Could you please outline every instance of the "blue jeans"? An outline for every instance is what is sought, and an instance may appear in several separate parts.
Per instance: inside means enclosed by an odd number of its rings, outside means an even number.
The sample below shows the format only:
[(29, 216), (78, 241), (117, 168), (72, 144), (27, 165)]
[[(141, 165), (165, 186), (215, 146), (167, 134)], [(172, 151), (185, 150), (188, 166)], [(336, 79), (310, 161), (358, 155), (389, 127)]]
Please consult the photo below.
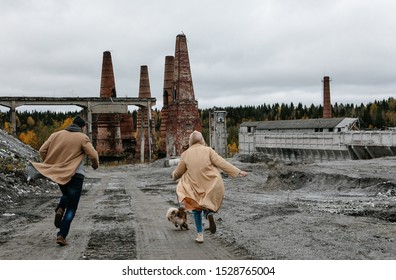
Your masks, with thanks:
[(205, 216), (209, 213), (208, 212), (207, 210), (192, 210), (193, 215), (195, 224), (196, 226), (197, 233), (201, 233), (203, 232), (202, 223), (202, 212)]
[(64, 214), (63, 218), (60, 224), (60, 229), (56, 236), (61, 236), (65, 238), (68, 234), (70, 229), (71, 223), (75, 215), (79, 202), (82, 190), (84, 180), (84, 176), (80, 174), (75, 174), (72, 178), (67, 184), (63, 185), (59, 185), (62, 195), (56, 210), (59, 208), (66, 210)]

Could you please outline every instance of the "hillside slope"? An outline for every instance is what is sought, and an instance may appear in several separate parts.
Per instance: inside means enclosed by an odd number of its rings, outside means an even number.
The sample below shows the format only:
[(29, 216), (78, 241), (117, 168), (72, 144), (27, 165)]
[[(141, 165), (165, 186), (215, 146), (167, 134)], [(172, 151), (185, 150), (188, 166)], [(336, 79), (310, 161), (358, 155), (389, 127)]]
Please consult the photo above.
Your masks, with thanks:
[(46, 180), (40, 180), (36, 182), (28, 182), (25, 173), (25, 168), (27, 161), (31, 160), (35, 161), (39, 161), (40, 157), (38, 151), (35, 150), (2, 130), (0, 130), (0, 214), (5, 214), (8, 209), (21, 202), (24, 198), (28, 198), (32, 196), (41, 196), (57, 190), (57, 185)]

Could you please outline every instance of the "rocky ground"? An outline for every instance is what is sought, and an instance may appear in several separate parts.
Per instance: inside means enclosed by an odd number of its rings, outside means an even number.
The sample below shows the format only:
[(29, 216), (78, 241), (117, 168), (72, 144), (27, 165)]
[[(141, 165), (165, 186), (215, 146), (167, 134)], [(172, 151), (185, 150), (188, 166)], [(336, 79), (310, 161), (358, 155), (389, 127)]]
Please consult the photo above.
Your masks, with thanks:
[(41, 197), (57, 191), (57, 185), (47, 181), (43, 181), (38, 184), (28, 184), (25, 174), (25, 170), (26, 162), (30, 160), (38, 161), (40, 157), (37, 151), (0, 129), (0, 210), (4, 216), (4, 210), (16, 207), (23, 201), (25, 197), (36, 197), (39, 199)]
[(173, 227), (165, 218), (166, 208), (176, 205), (175, 182), (171, 182), (170, 175), (174, 167), (165, 167), (164, 159), (148, 164), (133, 164), (114, 166), (102, 166), (96, 171), (89, 169), (79, 209), (68, 238), (69, 246), (59, 247), (54, 242), (56, 231), (53, 225), (53, 211), (60, 193), (56, 185), (43, 179), (28, 183), (24, 174), (24, 165), (28, 159), (37, 160), (37, 152), (0, 131), (0, 259), (110, 259), (115, 260), (136, 259), (140, 260), (165, 259), (217, 259), (322, 260), (395, 260), (396, 253), (396, 158), (386, 158), (364, 161), (310, 162), (290, 163), (260, 155), (230, 159), (232, 163), (249, 173), (247, 178), (232, 179), (224, 174), (226, 192), (223, 207), (215, 216), (218, 229), (215, 234), (205, 233), (205, 242), (199, 245), (194, 242), (195, 228), (190, 215), (190, 231), (182, 231)]

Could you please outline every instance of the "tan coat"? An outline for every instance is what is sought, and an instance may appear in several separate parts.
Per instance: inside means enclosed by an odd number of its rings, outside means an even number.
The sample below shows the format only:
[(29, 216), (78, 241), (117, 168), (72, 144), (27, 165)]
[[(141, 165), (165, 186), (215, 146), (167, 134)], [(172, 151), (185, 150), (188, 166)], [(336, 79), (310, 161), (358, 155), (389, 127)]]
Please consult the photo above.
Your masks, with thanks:
[(186, 210), (201, 209), (210, 210), (216, 212), (221, 208), (224, 196), (224, 184), (219, 169), (233, 177), (237, 177), (241, 170), (234, 166), (219, 155), (211, 148), (198, 143), (191, 146), (182, 154), (178, 165), (172, 174), (173, 181), (179, 179), (176, 190), (178, 196), (179, 202), (184, 202)]
[(53, 133), (41, 147), (39, 151), (43, 161), (42, 163), (38, 163), (32, 162), (32, 164), (42, 175), (59, 184), (63, 185), (70, 181), (84, 158), (85, 154), (91, 159), (92, 165), (96, 169), (99, 165), (99, 159), (98, 154), (91, 143), (88, 136), (81, 132), (73, 132), (66, 130), (61, 130), (61, 131)]

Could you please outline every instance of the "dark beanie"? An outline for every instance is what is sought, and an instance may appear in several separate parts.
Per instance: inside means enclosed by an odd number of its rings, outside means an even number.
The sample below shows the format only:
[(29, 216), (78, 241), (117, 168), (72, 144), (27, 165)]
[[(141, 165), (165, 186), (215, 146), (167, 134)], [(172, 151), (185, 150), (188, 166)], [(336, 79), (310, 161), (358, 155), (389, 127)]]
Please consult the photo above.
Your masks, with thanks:
[(79, 116), (76, 116), (73, 121), (73, 124), (75, 124), (82, 128), (86, 125), (86, 123), (84, 119)]

